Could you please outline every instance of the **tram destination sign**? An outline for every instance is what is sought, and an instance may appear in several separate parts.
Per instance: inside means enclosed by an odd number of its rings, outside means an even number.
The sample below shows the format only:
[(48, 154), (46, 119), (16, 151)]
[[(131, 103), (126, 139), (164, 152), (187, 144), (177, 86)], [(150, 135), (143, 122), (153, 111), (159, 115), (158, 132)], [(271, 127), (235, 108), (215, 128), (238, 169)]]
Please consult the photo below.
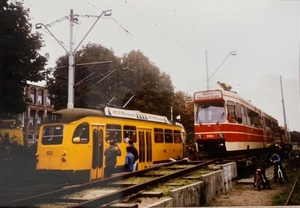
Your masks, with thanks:
[(106, 116), (120, 117), (123, 118), (133, 119), (150, 121), (163, 123), (167, 123), (168, 121), (168, 119), (164, 116), (157, 115), (145, 113), (139, 112), (141, 111), (132, 110), (116, 109), (118, 108), (105, 107), (104, 112)]
[(194, 101), (213, 100), (218, 100), (223, 98), (222, 93), (222, 91), (218, 90), (213, 90), (211, 91), (203, 91), (195, 92), (194, 95)]

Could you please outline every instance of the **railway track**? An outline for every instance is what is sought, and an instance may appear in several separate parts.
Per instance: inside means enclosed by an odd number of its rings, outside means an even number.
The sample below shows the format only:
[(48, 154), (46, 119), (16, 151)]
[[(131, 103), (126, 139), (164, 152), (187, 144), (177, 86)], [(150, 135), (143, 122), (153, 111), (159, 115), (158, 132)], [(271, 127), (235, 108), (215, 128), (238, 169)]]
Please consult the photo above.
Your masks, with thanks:
[(300, 196), (294, 193), (297, 191), (299, 192), (300, 190), (300, 184), (299, 182), (300, 178), (300, 174), (295, 181), (291, 190), (285, 203), (285, 206), (292, 205), (294, 204), (292, 202), (294, 197), (298, 197)]
[[(110, 204), (141, 192), (149, 188), (176, 178), (182, 177), (192, 172), (200, 169), (210, 164), (217, 162), (219, 159), (214, 159), (208, 161), (200, 162), (196, 164), (187, 162), (187, 160), (181, 160), (151, 167), (146, 169), (130, 173), (126, 173), (114, 176), (110, 178), (72, 186), (34, 196), (16, 200), (5, 204), (0, 205), (1, 206), (41, 206), (46, 205), (66, 207), (92, 207), (109, 206)], [(140, 182), (136, 183), (126, 183), (127, 180), (140, 178)]]

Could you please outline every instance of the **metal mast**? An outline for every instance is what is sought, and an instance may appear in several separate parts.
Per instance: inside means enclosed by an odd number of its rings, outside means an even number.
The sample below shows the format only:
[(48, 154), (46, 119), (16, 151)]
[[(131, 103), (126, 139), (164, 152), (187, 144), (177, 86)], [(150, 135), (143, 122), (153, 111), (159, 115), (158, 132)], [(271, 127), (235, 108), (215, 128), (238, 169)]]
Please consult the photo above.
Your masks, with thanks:
[(281, 90), (282, 102), (283, 112), (284, 120), (285, 134), (288, 141), (288, 144), (291, 144), (290, 137), (289, 139), (287, 126), (286, 115), (285, 109), (284, 98), (283, 93), (282, 78), (280, 74), (280, 82)]

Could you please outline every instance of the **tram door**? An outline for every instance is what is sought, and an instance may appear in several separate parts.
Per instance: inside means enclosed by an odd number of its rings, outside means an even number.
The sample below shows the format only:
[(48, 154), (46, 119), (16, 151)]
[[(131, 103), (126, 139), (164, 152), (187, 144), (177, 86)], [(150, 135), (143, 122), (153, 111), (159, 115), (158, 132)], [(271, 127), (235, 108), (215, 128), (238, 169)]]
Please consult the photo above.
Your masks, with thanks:
[(93, 124), (92, 127), (93, 132), (92, 133), (92, 145), (93, 143), (92, 152), (92, 165), (90, 173), (90, 180), (92, 180), (104, 178), (104, 164), (103, 166), (104, 159), (103, 161), (104, 149), (104, 125), (98, 124)]
[(138, 170), (140, 170), (144, 169), (148, 166), (152, 164), (152, 140), (151, 129), (140, 128), (139, 130), (138, 128), (138, 151), (139, 155), (138, 166)]

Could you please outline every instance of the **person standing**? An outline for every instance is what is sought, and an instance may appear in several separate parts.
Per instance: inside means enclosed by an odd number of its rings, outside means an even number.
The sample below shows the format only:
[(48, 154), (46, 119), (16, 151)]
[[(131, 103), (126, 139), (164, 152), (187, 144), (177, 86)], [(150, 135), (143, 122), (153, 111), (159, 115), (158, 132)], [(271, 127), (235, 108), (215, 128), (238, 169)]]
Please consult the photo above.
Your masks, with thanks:
[(217, 84), (220, 85), (221, 88), (226, 91), (230, 91), (232, 88), (229, 84), (225, 83), (220, 83), (222, 82), (218, 81)]
[(279, 166), (282, 172), (282, 174), (286, 181), (289, 182), (288, 178), (287, 177), (286, 173), (281, 163), (281, 159), (279, 155), (276, 153), (272, 153), (274, 154), (270, 157), (270, 161), (274, 164), (274, 181), (276, 184), (278, 177), (278, 166)]
[(105, 175), (104, 173), (105, 178), (109, 177), (116, 172), (116, 168), (117, 158), (119, 156), (121, 156), (121, 151), (117, 142), (116, 144), (114, 139), (111, 139), (110, 142), (110, 146), (106, 148), (104, 152), (105, 160)]
[(134, 156), (131, 152), (131, 146), (127, 146), (126, 149), (127, 153), (125, 159), (124, 171), (127, 172), (133, 172), (134, 170), (134, 166), (135, 160)]
[(130, 139), (128, 143), (129, 143), (130, 150), (133, 155), (135, 160), (134, 159), (133, 171), (136, 171), (137, 169), (137, 161), (139, 158), (138, 152), (134, 145), (133, 140)]
[(125, 134), (124, 143), (128, 143), (129, 141), (129, 135), (127, 133)]

